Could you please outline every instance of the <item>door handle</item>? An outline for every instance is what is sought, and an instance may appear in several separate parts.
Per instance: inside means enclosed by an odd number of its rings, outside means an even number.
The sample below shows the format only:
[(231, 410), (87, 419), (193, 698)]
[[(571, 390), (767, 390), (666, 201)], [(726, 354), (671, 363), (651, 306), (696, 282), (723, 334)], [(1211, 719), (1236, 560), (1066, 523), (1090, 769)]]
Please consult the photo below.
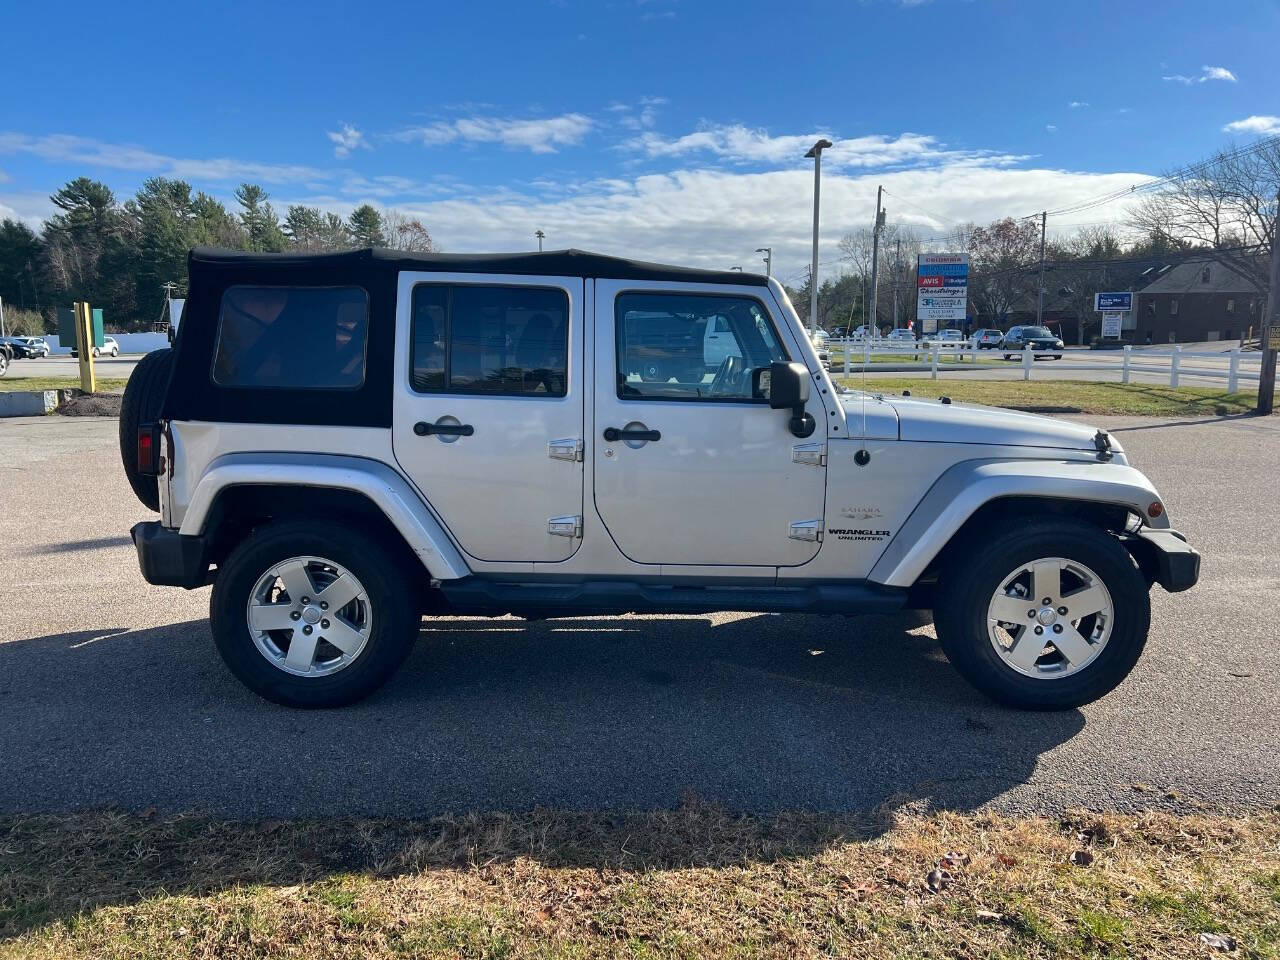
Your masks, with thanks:
[(621, 428), (609, 427), (604, 430), (603, 435), (604, 439), (609, 442), (626, 441), (658, 441), (662, 438), (659, 430)]
[(414, 424), (413, 430), (416, 435), (421, 436), (437, 435), (444, 436), (470, 436), (474, 434), (474, 426), (469, 424), (450, 424), (428, 423), (423, 420)]

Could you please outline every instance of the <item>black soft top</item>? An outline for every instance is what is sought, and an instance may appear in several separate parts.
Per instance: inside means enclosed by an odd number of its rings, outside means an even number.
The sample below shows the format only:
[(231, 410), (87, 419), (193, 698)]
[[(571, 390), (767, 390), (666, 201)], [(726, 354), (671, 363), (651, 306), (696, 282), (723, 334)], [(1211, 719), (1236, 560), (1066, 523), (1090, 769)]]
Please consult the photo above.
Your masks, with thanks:
[[(171, 376), (161, 415), (165, 419), (250, 423), (319, 424), (341, 426), (390, 427), (392, 418), (394, 339), (398, 279), (401, 271), (499, 274), (690, 283), (729, 284), (765, 287), (769, 281), (763, 275), (667, 266), (573, 250), (502, 254), (426, 254), (371, 248), (332, 253), (249, 253), (198, 247), (189, 254), (189, 290), (175, 344)], [(217, 341), (220, 305), (226, 289), (238, 285), (358, 286), (367, 292), (369, 305), (365, 379), (358, 388), (346, 391), (231, 387), (216, 385), (210, 374)]]
[(369, 248), (333, 253), (251, 253), (203, 247), (192, 250), (189, 263), (194, 270), (203, 267), (247, 267), (267, 271), (274, 265), (282, 267), (313, 266), (333, 271), (336, 277), (344, 268), (357, 270), (456, 272), (713, 283), (766, 286), (768, 281), (764, 275), (734, 271), (719, 271), (666, 265), (572, 249), (541, 252), (480, 254), (420, 253), (378, 248)]

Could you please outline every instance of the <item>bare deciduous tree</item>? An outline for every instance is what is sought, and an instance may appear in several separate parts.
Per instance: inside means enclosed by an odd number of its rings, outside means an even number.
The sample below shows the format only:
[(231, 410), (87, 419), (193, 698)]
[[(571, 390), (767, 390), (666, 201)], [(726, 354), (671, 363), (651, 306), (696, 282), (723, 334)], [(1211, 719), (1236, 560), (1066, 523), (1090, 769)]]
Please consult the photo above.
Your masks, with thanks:
[[(1174, 243), (1204, 249), (1212, 258), (1250, 283), (1260, 293), (1267, 292), (1270, 253), (1275, 240), (1276, 197), (1280, 184), (1280, 141), (1271, 138), (1250, 149), (1234, 148), (1222, 151), (1147, 197), (1133, 212), (1131, 222), (1146, 233), (1170, 238)], [(1241, 247), (1255, 248), (1257, 255), (1229, 251)]]

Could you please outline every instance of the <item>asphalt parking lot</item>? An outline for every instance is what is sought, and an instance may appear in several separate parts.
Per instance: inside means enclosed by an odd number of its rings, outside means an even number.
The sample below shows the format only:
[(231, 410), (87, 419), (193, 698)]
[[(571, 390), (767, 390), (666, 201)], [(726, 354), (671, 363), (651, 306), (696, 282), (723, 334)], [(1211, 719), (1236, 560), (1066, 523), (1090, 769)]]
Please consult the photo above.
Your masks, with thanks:
[(1099, 417), (1162, 491), (1176, 524), (1206, 556), (1201, 585), (1184, 595), (1154, 591), (1152, 641), (1132, 677), (1111, 696), (1080, 711), (1022, 714), (988, 704), (958, 677), (938, 651), (931, 629), (893, 620), (741, 615), (606, 618), (530, 623), (518, 620), (428, 620), (407, 666), (381, 691), (353, 709), (297, 712), (259, 701), (229, 676), (214, 650), (207, 618), (208, 592), (153, 588), (142, 582), (127, 535), (130, 524), (150, 516), (134, 499), (119, 467), (115, 420), (48, 418), (0, 422), (0, 490), (0, 779), (0, 811), (56, 811), (91, 807), (193, 809), (245, 817), (399, 815), (544, 806), (599, 810), (669, 807), (691, 793), (739, 810), (862, 810), (883, 803), (1056, 812), (1069, 805), (1231, 809), (1274, 804), (1280, 796), (1280, 626), (1280, 509), (1275, 482), (1280, 453), (1280, 418), (1179, 422)]

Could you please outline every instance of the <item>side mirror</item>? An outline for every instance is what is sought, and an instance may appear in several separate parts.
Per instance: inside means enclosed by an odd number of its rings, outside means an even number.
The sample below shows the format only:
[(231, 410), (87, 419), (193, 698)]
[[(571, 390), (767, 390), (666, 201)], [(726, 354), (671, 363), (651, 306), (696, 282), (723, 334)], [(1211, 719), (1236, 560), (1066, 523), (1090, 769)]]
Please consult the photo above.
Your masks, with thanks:
[(756, 398), (768, 399), (772, 409), (790, 409), (792, 414), (789, 426), (794, 435), (801, 438), (811, 436), (816, 428), (815, 419), (804, 411), (810, 394), (809, 374), (804, 365), (797, 362), (775, 361), (767, 368), (758, 368), (753, 371), (752, 393)]

